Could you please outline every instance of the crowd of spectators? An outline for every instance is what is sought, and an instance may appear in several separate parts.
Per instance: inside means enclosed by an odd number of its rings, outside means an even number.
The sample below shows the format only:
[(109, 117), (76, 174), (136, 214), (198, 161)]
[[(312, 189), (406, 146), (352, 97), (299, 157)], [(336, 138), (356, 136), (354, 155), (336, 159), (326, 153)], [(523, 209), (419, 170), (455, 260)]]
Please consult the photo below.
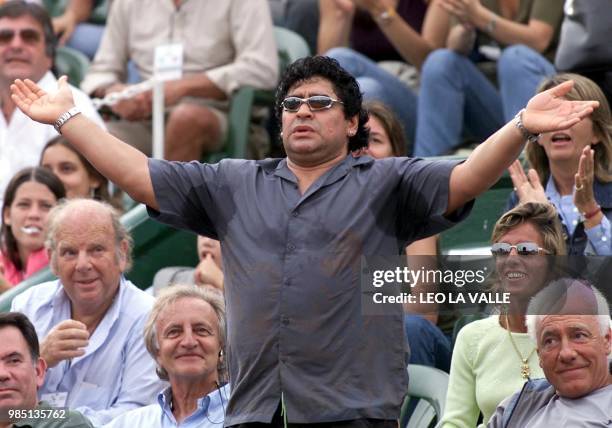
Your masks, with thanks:
[[(600, 1), (494, 0), (154, 0), (70, 0), (63, 2), (11, 0), (0, 2), (0, 188), (0, 294), (48, 267), (58, 280), (31, 287), (13, 299), (10, 314), (0, 314), (0, 386), (24, 383), (23, 393), (0, 394), (0, 427), (20, 424), (4, 410), (67, 408), (66, 426), (152, 427), (245, 425), (272, 421), (271, 425), (394, 426), (406, 386), (405, 362), (428, 365), (451, 373), (443, 427), (471, 427), (480, 422), (506, 428), (517, 414), (538, 428), (559, 420), (541, 400), (569, 399), (567, 421), (585, 413), (599, 424), (612, 404), (611, 368), (601, 368), (611, 351), (610, 314), (595, 291), (596, 305), (529, 322), (529, 302), (559, 276), (538, 255), (612, 256), (612, 114), (610, 108), (612, 54), (598, 32), (585, 40), (597, 61), (576, 52), (588, 48), (575, 42), (576, 31), (603, 31), (589, 13), (612, 24), (612, 12), (599, 6)], [(437, 269), (440, 233), (469, 215), (473, 200), (489, 188), (507, 167), (514, 186), (491, 238), (499, 288), (514, 298), (506, 311), (467, 325), (452, 344), (450, 330), (443, 330), (438, 304), (405, 304), (389, 321), (361, 314), (352, 270), (362, 254), (407, 256), (408, 265)], [(132, 239), (120, 220), (125, 200), (120, 189), (147, 206), (153, 219), (198, 233), (198, 266), (162, 268), (151, 284), (132, 284), (125, 275), (131, 267)], [(276, 92), (276, 103), (267, 107), (268, 121), (279, 120), (285, 160), (227, 161), (210, 165), (193, 162), (220, 150), (230, 135), (228, 117), (233, 94), (243, 86)], [(161, 62), (170, 58), (181, 73), (164, 84), (164, 158), (179, 164), (152, 160), (153, 90), (149, 84)], [(304, 37), (313, 55), (280, 71), (274, 25), (283, 25)], [(64, 45), (82, 52), (92, 61), (79, 89), (55, 73), (56, 47)], [(573, 377), (558, 376), (550, 355), (556, 353), (568, 370), (588, 361), (590, 384), (575, 393)], [(485, 140), (464, 163), (419, 158), (449, 154), (462, 145)], [(315, 132), (336, 143), (325, 147), (301, 143)], [(584, 284), (567, 281), (564, 294), (585, 298)], [(581, 330), (590, 340), (566, 339), (567, 330)], [(560, 352), (548, 345), (549, 329), (559, 336)], [(524, 142), (525, 164), (516, 159), (524, 147), (515, 144), (517, 128)], [(416, 283), (413, 293), (436, 289), (436, 283)], [(96, 110), (92, 98), (110, 100), (119, 97)], [(70, 121), (72, 126), (64, 136), (62, 126)], [(528, 408), (530, 396), (540, 407)]]

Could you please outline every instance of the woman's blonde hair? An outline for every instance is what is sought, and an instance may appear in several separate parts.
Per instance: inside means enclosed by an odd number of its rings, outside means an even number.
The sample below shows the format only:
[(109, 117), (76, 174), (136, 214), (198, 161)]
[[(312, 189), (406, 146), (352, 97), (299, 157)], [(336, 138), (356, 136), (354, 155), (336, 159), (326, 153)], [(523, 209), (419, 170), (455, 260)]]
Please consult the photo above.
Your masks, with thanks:
[[(599, 107), (594, 110), (590, 117), (592, 121), (594, 134), (600, 139), (599, 143), (592, 146), (594, 151), (595, 177), (601, 182), (607, 183), (612, 181), (612, 171), (611, 167), (612, 157), (612, 116), (609, 103), (602, 91), (596, 83), (584, 76), (568, 73), (564, 73), (553, 76), (542, 83), (537, 92), (542, 92), (569, 80), (574, 80), (574, 87), (563, 98), (575, 101), (594, 100), (599, 102)], [(531, 168), (536, 170), (541, 182), (545, 184), (548, 180), (550, 173), (549, 160), (542, 146), (537, 143), (528, 143), (526, 150), (526, 157)]]
[[(502, 215), (495, 224), (491, 238), (492, 243), (498, 242), (505, 235), (513, 229), (523, 224), (531, 224), (542, 235), (543, 247), (552, 256), (567, 255), (565, 240), (562, 231), (562, 227), (555, 208), (552, 205), (538, 202), (531, 202), (519, 205)], [(499, 291), (501, 287), (501, 280), (497, 271), (495, 271), (489, 276), (485, 285), (486, 289), (492, 291)], [(558, 257), (554, 260), (548, 259), (549, 263), (549, 271), (547, 281), (551, 280), (558, 276), (563, 267)]]
[(550, 204), (529, 202), (516, 207), (502, 215), (495, 224), (491, 239), (493, 243), (498, 242), (500, 238), (511, 230), (520, 225), (526, 223), (532, 224), (542, 235), (544, 248), (552, 255), (566, 255), (566, 246), (561, 224), (556, 209)]

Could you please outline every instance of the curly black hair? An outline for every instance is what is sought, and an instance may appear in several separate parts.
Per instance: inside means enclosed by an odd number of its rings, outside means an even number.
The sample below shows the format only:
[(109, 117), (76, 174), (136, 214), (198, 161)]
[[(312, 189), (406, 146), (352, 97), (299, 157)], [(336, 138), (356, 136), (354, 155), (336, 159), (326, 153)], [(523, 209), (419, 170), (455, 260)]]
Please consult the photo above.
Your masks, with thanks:
[(369, 118), (367, 111), (362, 107), (362, 94), (355, 78), (338, 64), (337, 60), (324, 56), (312, 56), (299, 59), (290, 65), (284, 73), (276, 91), (275, 114), (280, 123), (283, 109), (281, 104), (291, 87), (314, 77), (321, 77), (327, 80), (332, 84), (334, 91), (343, 103), (345, 119), (359, 115), (357, 134), (349, 138), (348, 151), (352, 151), (367, 147), (369, 135), (369, 128), (365, 126)]

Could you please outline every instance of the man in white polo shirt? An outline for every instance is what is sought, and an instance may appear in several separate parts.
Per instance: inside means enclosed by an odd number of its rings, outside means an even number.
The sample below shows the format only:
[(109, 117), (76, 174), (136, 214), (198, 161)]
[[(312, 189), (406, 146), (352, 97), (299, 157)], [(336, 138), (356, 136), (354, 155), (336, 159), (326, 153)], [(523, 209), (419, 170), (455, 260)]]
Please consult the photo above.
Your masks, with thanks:
[[(55, 39), (50, 19), (46, 11), (39, 5), (18, 0), (5, 2), (0, 8), (0, 103), (2, 110), (0, 117), (0, 205), (3, 198), (5, 188), (13, 175), (22, 168), (38, 164), (42, 149), (46, 143), (58, 134), (51, 126), (33, 122), (18, 109), (10, 98), (10, 84), (17, 78), (29, 78), (48, 90), (54, 90), (57, 86), (57, 81), (51, 70), (55, 53)], [(103, 121), (94, 108), (88, 96), (73, 86), (72, 90), (76, 103), (86, 115), (100, 125), (104, 126)]]

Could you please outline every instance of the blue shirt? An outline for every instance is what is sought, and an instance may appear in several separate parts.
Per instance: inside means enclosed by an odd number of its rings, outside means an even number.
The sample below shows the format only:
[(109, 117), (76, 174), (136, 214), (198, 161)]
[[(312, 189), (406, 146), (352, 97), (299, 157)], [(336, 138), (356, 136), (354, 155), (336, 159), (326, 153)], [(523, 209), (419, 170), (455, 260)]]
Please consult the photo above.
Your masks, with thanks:
[[(153, 403), (157, 392), (165, 386), (155, 373), (155, 363), (146, 350), (143, 338), (144, 324), (154, 301), (152, 297), (140, 290), (130, 282), (122, 278), (115, 300), (91, 336), (83, 356), (69, 360), (61, 361), (58, 365), (47, 370), (45, 382), (39, 390), (39, 397), (52, 392), (67, 393), (66, 406), (82, 413), (96, 426), (109, 422), (117, 416), (129, 410)], [(13, 300), (11, 310), (22, 312), (32, 321), (41, 340), (60, 322), (71, 318), (70, 302), (60, 282), (56, 280), (30, 288)]]
[(216, 389), (207, 395), (198, 400), (196, 410), (179, 424), (175, 419), (171, 409), (171, 388), (169, 387), (163, 391), (158, 396), (158, 403), (130, 411), (115, 419), (110, 423), (104, 426), (104, 428), (174, 428), (180, 426), (182, 428), (194, 428), (223, 427), (225, 409), (227, 406), (230, 389), (228, 384), (219, 389)]
[[(549, 177), (545, 190), (546, 195), (557, 211), (564, 230), (567, 249), (569, 255), (604, 256), (612, 255), (612, 183), (603, 183), (595, 179), (593, 189), (595, 199), (602, 209), (603, 217), (600, 224), (590, 229), (585, 229), (583, 218), (573, 203), (573, 195), (561, 196), (558, 192), (551, 177)], [(506, 206), (506, 212), (519, 204), (519, 198), (514, 190), (509, 196)]]

